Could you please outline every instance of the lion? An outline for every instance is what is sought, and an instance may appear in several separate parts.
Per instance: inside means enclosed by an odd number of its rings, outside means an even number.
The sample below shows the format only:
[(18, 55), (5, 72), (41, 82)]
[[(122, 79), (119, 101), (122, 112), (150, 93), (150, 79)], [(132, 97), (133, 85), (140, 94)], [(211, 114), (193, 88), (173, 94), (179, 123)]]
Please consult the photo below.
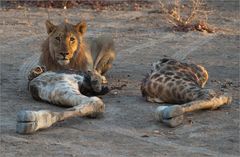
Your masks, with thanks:
[(103, 76), (112, 66), (112, 64), (116, 57), (116, 54), (112, 37), (108, 36), (102, 36), (98, 38), (90, 39), (92, 38), (83, 38), (87, 30), (87, 25), (85, 21), (82, 21), (75, 25), (67, 22), (57, 25), (55, 25), (47, 19), (46, 23), (46, 27), (48, 35), (47, 39), (43, 42), (42, 47), (42, 53), (40, 57), (39, 62), (40, 66), (45, 66), (48, 71), (53, 71), (64, 70), (68, 69), (73, 70), (84, 72), (92, 72), (99, 75), (102, 79), (102, 83), (107, 83), (107, 79)]

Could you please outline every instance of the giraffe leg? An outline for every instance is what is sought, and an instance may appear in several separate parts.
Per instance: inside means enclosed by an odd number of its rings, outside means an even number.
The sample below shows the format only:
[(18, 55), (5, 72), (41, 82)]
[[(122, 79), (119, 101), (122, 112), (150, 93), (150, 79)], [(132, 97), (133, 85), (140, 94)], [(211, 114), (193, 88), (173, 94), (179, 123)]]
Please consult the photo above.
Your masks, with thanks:
[(48, 128), (59, 121), (66, 120), (66, 119), (78, 116), (83, 117), (87, 116), (96, 117), (104, 112), (105, 108), (105, 106), (101, 99), (100, 99), (96, 97), (95, 96), (96, 100), (85, 104), (81, 104), (73, 107), (62, 112), (52, 112), (48, 110), (32, 111), (20, 111), (17, 115), (17, 119), (16, 132), (20, 134), (30, 134), (36, 132), (37, 130), (44, 129)]
[(212, 110), (221, 107), (219, 106), (230, 104), (232, 101), (232, 97), (227, 94), (222, 94), (224, 95), (218, 95), (208, 99), (198, 100), (193, 101), (182, 105), (184, 112), (191, 112), (200, 110), (205, 109), (212, 109)]
[(216, 96), (210, 99), (198, 100), (196, 100), (182, 105), (166, 106), (160, 106), (156, 109), (155, 114), (155, 119), (162, 122), (171, 127), (175, 127), (183, 123), (183, 114), (187, 112), (191, 112), (200, 110), (205, 109), (215, 109), (221, 106), (226, 104), (230, 104), (232, 100), (232, 97), (226, 94), (222, 94), (224, 95)]

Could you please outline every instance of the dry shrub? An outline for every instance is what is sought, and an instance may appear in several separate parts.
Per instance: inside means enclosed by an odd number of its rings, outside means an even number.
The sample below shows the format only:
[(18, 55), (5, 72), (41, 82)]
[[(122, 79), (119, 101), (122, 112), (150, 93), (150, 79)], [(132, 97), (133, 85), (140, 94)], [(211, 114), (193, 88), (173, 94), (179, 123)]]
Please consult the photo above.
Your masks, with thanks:
[(208, 16), (211, 12), (212, 11), (207, 11), (206, 6), (204, 2), (204, 0), (176, 0), (168, 1), (170, 0), (159, 0), (160, 8), (162, 13), (164, 13), (166, 18), (167, 22), (173, 25), (173, 29), (176, 31), (184, 31), (186, 32), (195, 30), (204, 32), (213, 33), (215, 32), (215, 29), (211, 28), (207, 21), (208, 20)]

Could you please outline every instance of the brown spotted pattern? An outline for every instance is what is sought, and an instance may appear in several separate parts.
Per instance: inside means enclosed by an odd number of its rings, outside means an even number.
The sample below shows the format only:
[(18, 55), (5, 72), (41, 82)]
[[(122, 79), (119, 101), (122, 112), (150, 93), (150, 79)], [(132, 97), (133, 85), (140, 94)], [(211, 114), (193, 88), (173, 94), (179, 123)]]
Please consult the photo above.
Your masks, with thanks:
[(190, 63), (179, 62), (179, 61), (172, 59), (164, 58), (152, 64), (151, 73), (146, 76), (142, 82), (141, 86), (141, 90), (143, 97), (145, 97), (147, 101), (153, 102), (164, 103), (170, 103), (179, 104), (189, 102), (194, 100), (206, 98), (211, 96), (213, 91), (208, 89), (203, 88), (206, 83), (208, 79), (208, 74), (205, 68), (199, 65), (194, 64)]

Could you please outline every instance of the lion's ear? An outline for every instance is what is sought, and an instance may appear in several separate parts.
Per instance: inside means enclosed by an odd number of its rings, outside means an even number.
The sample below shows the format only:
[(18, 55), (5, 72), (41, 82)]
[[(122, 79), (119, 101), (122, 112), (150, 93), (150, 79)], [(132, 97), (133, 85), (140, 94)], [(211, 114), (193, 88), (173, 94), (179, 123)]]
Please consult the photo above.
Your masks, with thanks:
[(46, 25), (47, 33), (49, 34), (57, 27), (53, 24), (48, 20), (47, 19), (45, 23)]
[(81, 22), (76, 25), (75, 26), (75, 27), (80, 34), (83, 35), (87, 30), (87, 25), (85, 21), (83, 21)]

